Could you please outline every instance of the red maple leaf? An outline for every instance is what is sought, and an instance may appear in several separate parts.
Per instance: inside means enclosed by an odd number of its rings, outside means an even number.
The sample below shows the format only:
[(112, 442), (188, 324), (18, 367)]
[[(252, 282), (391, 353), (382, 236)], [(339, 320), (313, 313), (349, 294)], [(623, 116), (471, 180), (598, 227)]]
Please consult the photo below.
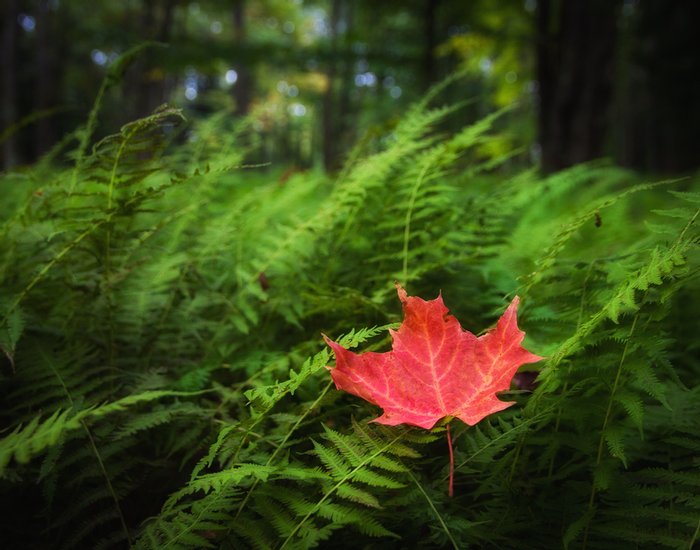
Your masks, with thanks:
[(520, 345), (525, 333), (518, 328), (516, 316), (520, 298), (515, 297), (493, 330), (479, 337), (463, 329), (456, 318), (449, 314), (441, 296), (429, 301), (407, 295), (406, 291), (397, 283), (398, 296), (403, 304), (404, 320), (398, 331), (390, 331), (393, 342), (392, 351), (384, 353), (368, 352), (356, 355), (324, 336), (336, 357), (336, 368), (328, 367), (337, 388), (360, 397), (383, 408), (384, 414), (374, 421), (387, 425), (408, 424), (430, 429), (443, 417), (456, 417), (473, 426), (488, 415), (507, 408), (515, 403), (500, 401), (496, 394), (509, 389), (511, 380), (521, 365), (540, 361), (540, 357), (529, 352)]

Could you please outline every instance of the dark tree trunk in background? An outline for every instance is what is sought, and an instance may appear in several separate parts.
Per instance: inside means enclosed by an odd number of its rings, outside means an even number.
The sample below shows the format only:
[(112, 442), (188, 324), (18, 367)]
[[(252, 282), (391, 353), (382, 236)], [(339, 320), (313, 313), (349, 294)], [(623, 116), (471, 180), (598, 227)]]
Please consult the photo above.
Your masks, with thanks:
[(696, 169), (700, 164), (700, 69), (698, 61), (700, 54), (700, 34), (697, 27), (700, 16), (700, 2), (672, 2), (665, 0), (641, 0), (633, 9), (626, 13), (628, 70), (617, 103), (620, 130), (616, 134), (619, 161), (624, 165), (642, 170), (667, 173), (677, 173)]
[(545, 172), (551, 172), (604, 155), (613, 86), (619, 4), (618, 0), (538, 0), (537, 5), (537, 69), (539, 88), (538, 132), (542, 155), (542, 167)]
[[(56, 106), (57, 80), (57, 47), (54, 30), (55, 14), (51, 9), (49, 0), (41, 0), (38, 4), (36, 19), (36, 64), (35, 97), (34, 111), (43, 111)], [(36, 158), (47, 152), (56, 140), (53, 129), (55, 124), (50, 116), (40, 116), (36, 123), (35, 132), (34, 154)]]
[(247, 24), (245, 10), (246, 4), (245, 0), (235, 0), (232, 14), (233, 18), (234, 40), (235, 49), (234, 68), (237, 73), (237, 80), (233, 88), (233, 94), (236, 105), (236, 114), (241, 115), (246, 115), (249, 111), (252, 100), (253, 86), (253, 80), (251, 68), (251, 64), (245, 49), (247, 37)]
[[(168, 99), (168, 88), (165, 73), (156, 60), (157, 56), (157, 50), (147, 50), (134, 62), (132, 72), (133, 78), (132, 87), (135, 91), (135, 112), (131, 115), (132, 119), (147, 116)], [(179, 0), (143, 0), (140, 22), (141, 35), (144, 39), (153, 40), (160, 43), (167, 44), (171, 39), (175, 9)]]
[[(163, 8), (157, 36), (157, 40), (164, 44), (170, 43), (172, 37), (175, 18), (175, 10), (180, 0), (164, 0)], [(166, 78), (166, 73), (162, 68), (158, 68), (158, 78), (154, 78), (153, 83), (153, 87), (152, 110), (166, 102), (168, 100), (172, 86), (172, 79)]]
[(324, 94), (322, 119), (323, 159), (324, 168), (328, 171), (332, 171), (337, 168), (338, 144), (337, 127), (335, 113), (336, 98), (335, 93), (335, 83), (337, 71), (338, 31), (342, 0), (333, 0), (331, 5), (330, 18), (330, 55), (328, 60), (326, 73), (327, 81), (327, 87)]
[[(352, 103), (351, 92), (355, 89), (354, 80), (356, 69), (354, 59), (346, 54), (343, 58), (337, 92), (338, 96), (338, 102), (335, 117), (336, 126), (335, 130), (336, 146), (334, 165), (339, 169), (343, 162), (345, 153), (350, 149), (355, 140), (355, 134), (356, 126), (350, 122), (352, 109)], [(343, 37), (352, 36), (354, 20), (354, 2), (344, 2), (341, 7), (341, 19), (344, 30)], [(347, 49), (347, 41), (343, 38), (344, 44)], [(377, 86), (381, 86), (381, 82), (377, 82)]]
[[(17, 81), (16, 81), (18, 17), (19, 11), (18, 0), (4, 0), (0, 4), (0, 134), (17, 121), (18, 110), (17, 105)], [(15, 135), (10, 135), (0, 146), (1, 155), (0, 169), (8, 169), (19, 162)]]
[[(133, 83), (135, 90), (134, 100), (135, 111), (129, 118), (136, 119), (145, 116), (151, 112), (152, 103), (151, 96), (151, 87), (148, 81), (151, 77), (152, 69), (151, 64), (146, 61), (144, 53), (142, 56), (138, 57), (133, 64), (132, 72), (134, 79)], [(156, 18), (155, 14), (157, 2), (150, 0), (142, 0), (140, 23), (141, 33), (144, 39), (154, 40), (156, 31)]]
[(438, 44), (438, 39), (436, 29), (436, 18), (438, 6), (440, 0), (425, 0), (423, 24), (424, 24), (423, 30), (424, 38), (423, 66), (422, 68), (425, 87), (427, 90), (436, 80), (436, 65), (435, 50)]
[(330, 27), (329, 34), (329, 54), (326, 61), (327, 88), (324, 92), (322, 114), (322, 139), (323, 163), (326, 170), (330, 172), (337, 171), (342, 165), (345, 152), (350, 148), (356, 127), (352, 122), (353, 99), (352, 95), (356, 88), (354, 82), (356, 69), (356, 60), (352, 52), (348, 37), (353, 36), (356, 3), (343, 0), (332, 0), (329, 18)]

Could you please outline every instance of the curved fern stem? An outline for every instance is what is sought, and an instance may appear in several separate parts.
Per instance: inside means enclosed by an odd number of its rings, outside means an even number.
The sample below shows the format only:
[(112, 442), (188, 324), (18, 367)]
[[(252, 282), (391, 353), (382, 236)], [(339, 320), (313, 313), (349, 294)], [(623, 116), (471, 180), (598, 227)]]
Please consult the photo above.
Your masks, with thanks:
[[(113, 311), (113, 304), (111, 286), (111, 273), (112, 267), (111, 248), (112, 224), (108, 224), (105, 239), (105, 259), (104, 274), (103, 278), (105, 286), (107, 309), (108, 343), (108, 364), (111, 368), (114, 358), (114, 334)], [(107, 199), (107, 213), (111, 215), (114, 191), (116, 184), (117, 170), (126, 146), (136, 131), (132, 130), (127, 135), (122, 141), (115, 157), (109, 181)]]
[[(490, 439), (487, 443), (480, 447), (456, 467), (456, 469), (461, 469), (481, 454), (504, 439), (508, 439), (521, 430), (538, 421), (543, 417), (550, 413), (556, 407), (552, 405), (533, 416), (525, 420), (495, 437)], [(525, 428), (523, 432), (527, 432)], [(448, 478), (443, 478), (444, 480)]]
[[(620, 380), (622, 371), (622, 367), (627, 356), (631, 339), (634, 333), (639, 317), (639, 313), (635, 316), (620, 359), (617, 370), (615, 379), (610, 394), (599, 441), (594, 471), (599, 467), (602, 457), (605, 440), (605, 432), (611, 417), (615, 397)], [(584, 530), (582, 549), (586, 549), (589, 530), (593, 507), (595, 502), (596, 492), (595, 478), (591, 486), (587, 511), (587, 518)]]
[(87, 229), (67, 245), (46, 264), (34, 277), (10, 305), (2, 319), (2, 323), (6, 321), (14, 310), (53, 267), (57, 263), (83, 240), (103, 224), (110, 221), (111, 217), (96, 222)]
[(162, 550), (173, 547), (171, 545), (180, 543), (181, 539), (196, 529), (197, 526), (200, 519), (205, 516), (208, 512), (218, 504), (217, 499), (210, 499), (202, 506), (194, 517), (194, 519), (186, 524), (186, 527), (172, 536), (158, 548)]
[(412, 190), (405, 219), (404, 228), (404, 235), (402, 257), (403, 257), (402, 276), (404, 285), (408, 283), (408, 253), (410, 237), (411, 218), (417, 197), (418, 192), (422, 184), (429, 165), (427, 162), (420, 173)]
[(699, 516), (698, 523), (688, 546), (688, 550), (693, 550), (695, 543), (698, 539), (698, 537), (700, 534), (700, 518)]
[[(589, 265), (582, 286), (577, 319), (576, 332), (579, 331), (583, 323), (583, 318), (585, 306), (585, 301), (587, 297), (587, 285), (592, 273), (593, 268), (597, 260), (595, 259), (589, 263)], [(556, 420), (554, 428), (555, 435), (559, 432), (562, 412), (562, 408), (560, 406), (557, 411)], [(547, 477), (551, 478), (554, 469), (554, 465), (557, 453), (555, 451), (550, 458), (550, 460)], [(566, 375), (562, 390), (562, 395), (567, 393), (570, 376)], [(571, 366), (570, 364), (567, 370), (567, 374), (570, 374), (571, 370)]]
[[(116, 511), (129, 548), (133, 547), (133, 544), (118, 498), (105, 467), (102, 457), (96, 445), (91, 432), (85, 420), (79, 420), (89, 440), (90, 447), (98, 463), (101, 472), (105, 480), (108, 491), (114, 502)], [(42, 349), (40, 352), (51, 370), (57, 378), (71, 406), (74, 407), (74, 401), (68, 387), (60, 374), (56, 369), (50, 359), (44, 353)]]
[(79, 134), (79, 143), (77, 151), (76, 160), (72, 172), (68, 195), (72, 194), (77, 183), (78, 174), (84, 163), (88, 146), (97, 126), (97, 121), (99, 113), (102, 107), (103, 100), (106, 93), (112, 86), (119, 83), (122, 74), (127, 64), (131, 62), (140, 52), (157, 44), (154, 42), (147, 41), (133, 47), (125, 52), (111, 65), (108, 73), (103, 80), (99, 89), (88, 117), (88, 121), (84, 128)]
[(103, 80), (89, 115), (87, 124), (79, 135), (79, 144), (77, 152), (77, 157), (72, 172), (68, 195), (72, 194), (78, 179), (78, 174), (84, 163), (87, 149), (91, 138), (97, 125), (97, 120), (98, 114), (101, 108), (103, 98), (106, 92), (113, 82), (109, 77)]
[(700, 208), (696, 210), (696, 211), (692, 218), (687, 222), (673, 246), (676, 247), (681, 243), (685, 235), (689, 228), (693, 225), (700, 214)]
[(132, 548), (133, 544), (118, 498), (106, 469), (100, 453), (96, 445), (91, 432), (85, 421), (81, 419), (81, 423), (85, 431), (89, 441), (91, 449), (98, 463), (101, 472), (105, 480), (109, 492), (115, 505), (120, 524), (128, 544), (128, 548)]
[[(287, 433), (282, 441), (270, 456), (264, 466), (270, 466), (276, 457), (285, 447), (288, 440), (306, 418), (316, 407), (325, 396), (334, 382), (330, 381), (316, 399), (300, 417)], [(256, 479), (241, 502), (234, 516), (234, 520), (237, 518), (245, 507), (250, 497), (256, 488), (260, 480)]]
[(354, 468), (340, 479), (323, 496), (313, 507), (295, 526), (278, 549), (283, 550), (300, 529), (341, 486), (352, 479), (358, 472), (362, 470), (375, 459), (384, 453), (402, 438), (408, 431), (406, 428), (390, 441), (375, 452), (368, 456)]
[(434, 503), (423, 487), (411, 471), (407, 467), (406, 471), (408, 475), (417, 487), (425, 499), (441, 526), (443, 530), (455, 549), (456, 550), (460, 548), (453, 537), (445, 521), (437, 509)]

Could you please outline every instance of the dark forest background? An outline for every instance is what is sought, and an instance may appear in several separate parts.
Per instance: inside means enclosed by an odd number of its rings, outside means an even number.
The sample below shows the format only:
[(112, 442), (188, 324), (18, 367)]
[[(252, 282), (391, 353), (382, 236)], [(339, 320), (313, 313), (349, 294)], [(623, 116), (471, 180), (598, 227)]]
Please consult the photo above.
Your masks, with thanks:
[(236, 117), (253, 114), (251, 130), (259, 141), (255, 160), (283, 166), (339, 168), (353, 143), (369, 133), (382, 131), (434, 83), (461, 69), (468, 75), (452, 99), (473, 101), (460, 116), (473, 119), (505, 104), (520, 103), (513, 137), (527, 147), (529, 157), (549, 172), (604, 155), (629, 168), (660, 173), (690, 171), (698, 166), (697, 145), (700, 141), (700, 72), (698, 68), (700, 5), (696, 2), (656, 0), (483, 0), (464, 2), (441, 0), (327, 0), (323, 1), (279, 0), (136, 0), (117, 2), (106, 0), (3, 0), (0, 7), (0, 91), (1, 165), (4, 169), (33, 162), (84, 121), (110, 65), (130, 47), (151, 42), (125, 69), (120, 84), (109, 89), (97, 136), (106, 135), (129, 121), (147, 115), (164, 102), (184, 107), (191, 117), (229, 106)]

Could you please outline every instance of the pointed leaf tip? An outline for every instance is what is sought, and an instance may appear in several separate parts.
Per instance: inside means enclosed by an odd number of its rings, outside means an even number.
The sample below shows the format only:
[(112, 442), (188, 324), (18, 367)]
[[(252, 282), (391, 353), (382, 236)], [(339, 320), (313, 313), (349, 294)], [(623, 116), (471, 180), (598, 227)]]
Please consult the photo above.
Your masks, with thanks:
[(407, 293), (405, 290), (397, 280), (394, 284), (397, 290), (398, 296), (401, 302), (405, 303), (407, 299), (408, 298)]

